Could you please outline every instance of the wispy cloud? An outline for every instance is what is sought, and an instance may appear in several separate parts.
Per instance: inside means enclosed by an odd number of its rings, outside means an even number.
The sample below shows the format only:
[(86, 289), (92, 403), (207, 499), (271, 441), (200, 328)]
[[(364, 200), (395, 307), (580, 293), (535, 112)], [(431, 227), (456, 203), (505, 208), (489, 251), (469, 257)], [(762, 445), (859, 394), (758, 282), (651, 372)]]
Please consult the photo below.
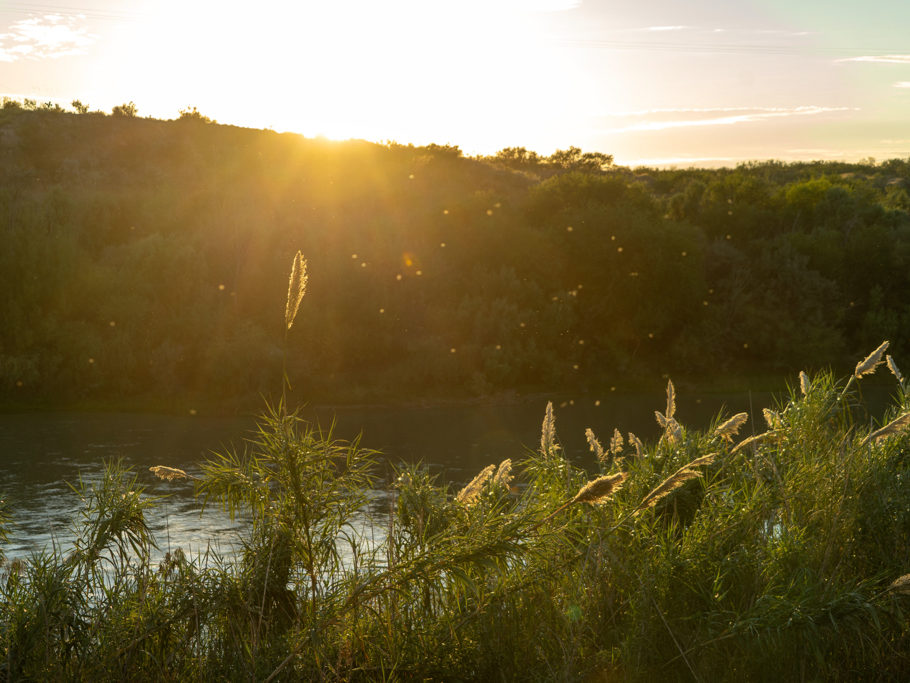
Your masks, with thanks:
[(636, 32), (680, 32), (685, 31), (690, 32), (716, 34), (723, 33), (757, 36), (802, 37), (814, 34), (809, 31), (797, 31), (781, 29), (739, 28), (694, 26), (690, 25), (654, 25), (625, 30)]
[(601, 131), (605, 133), (617, 133), (664, 130), (674, 128), (713, 126), (725, 126), (763, 121), (769, 119), (810, 116), (856, 110), (848, 107), (825, 107), (812, 105), (788, 108), (754, 107), (659, 109), (608, 115), (610, 119), (627, 119), (626, 124)]
[(46, 15), (41, 17), (33, 17), (15, 22), (9, 26), (8, 32), (0, 33), (0, 62), (14, 62), (24, 58), (35, 59), (57, 58), (85, 53), (95, 39), (82, 24), (85, 18), (81, 16)]
[(838, 59), (837, 62), (860, 62), (877, 63), (900, 64), (906, 64), (910, 65), (910, 54), (894, 54), (890, 55), (869, 55)]
[(898, 88), (910, 88), (910, 81), (901, 81), (894, 83), (893, 87)]

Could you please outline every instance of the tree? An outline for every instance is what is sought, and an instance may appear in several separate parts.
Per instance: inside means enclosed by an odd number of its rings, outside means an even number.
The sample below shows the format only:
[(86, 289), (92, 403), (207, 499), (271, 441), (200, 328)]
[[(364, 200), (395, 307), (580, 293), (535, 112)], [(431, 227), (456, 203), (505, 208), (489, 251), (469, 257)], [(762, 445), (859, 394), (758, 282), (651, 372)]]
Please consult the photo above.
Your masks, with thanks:
[(590, 171), (604, 171), (613, 164), (613, 155), (596, 152), (583, 152), (580, 148), (572, 146), (565, 150), (557, 150), (547, 159), (549, 163), (567, 170)]
[(83, 104), (80, 100), (76, 99), (72, 101), (71, 105), (75, 111), (79, 114), (87, 114), (89, 110), (89, 105)]
[(195, 121), (203, 123), (214, 123), (215, 121), (211, 118), (200, 113), (195, 106), (191, 108), (189, 107), (179, 110), (179, 120), (184, 121)]
[(112, 115), (116, 117), (125, 117), (132, 118), (137, 115), (137, 107), (134, 102), (131, 101), (128, 103), (116, 106), (112, 110)]

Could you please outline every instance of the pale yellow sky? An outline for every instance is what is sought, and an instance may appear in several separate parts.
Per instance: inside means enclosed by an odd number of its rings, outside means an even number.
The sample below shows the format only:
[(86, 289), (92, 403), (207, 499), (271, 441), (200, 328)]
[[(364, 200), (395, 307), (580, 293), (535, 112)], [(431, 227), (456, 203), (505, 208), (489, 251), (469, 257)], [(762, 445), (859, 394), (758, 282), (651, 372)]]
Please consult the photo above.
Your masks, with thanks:
[(787, 2), (783, 0), (657, 0), (647, 3), (558, 0), (415, 0), (239, 3), (179, 0), (57, 0), (55, 4), (10, 1), (0, 6), (0, 94), (69, 103), (74, 97), (100, 110), (134, 100), (141, 115), (170, 118), (190, 105), (221, 122), (332, 137), (459, 145), (468, 153), (492, 153), (506, 146), (523, 146), (545, 154), (571, 145), (614, 154), (618, 163), (729, 165), (745, 159), (850, 159), (910, 157), (910, 40), (904, 35), (910, 23), (910, 3), (897, 0)]

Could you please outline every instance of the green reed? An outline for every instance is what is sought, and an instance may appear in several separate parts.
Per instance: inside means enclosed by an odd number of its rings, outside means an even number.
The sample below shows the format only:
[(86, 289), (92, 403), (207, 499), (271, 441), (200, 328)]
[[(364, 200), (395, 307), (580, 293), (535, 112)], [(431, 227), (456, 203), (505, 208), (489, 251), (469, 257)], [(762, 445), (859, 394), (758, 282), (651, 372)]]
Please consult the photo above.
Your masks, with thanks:
[[(592, 473), (569, 462), (559, 443), (553, 406), (547, 406), (539, 448), (489, 466), (458, 490), (440, 482), (419, 465), (402, 465), (388, 482), (381, 474), (376, 453), (304, 422), (282, 403), (267, 411), (242, 447), (208, 457), (198, 478), (187, 478), (202, 506), (216, 504), (249, 517), (242, 553), (231, 562), (213, 552), (190, 558), (177, 548), (154, 567), (145, 513), (158, 501), (145, 494), (139, 475), (112, 462), (99, 483), (74, 487), (84, 504), (71, 553), (54, 548), (4, 565), (0, 579), (0, 673), (5, 679), (340, 680), (902, 680), (910, 675), (907, 576), (910, 571), (910, 403), (900, 373), (895, 401), (880, 425), (868, 424), (858, 389), (866, 373), (856, 373), (845, 384), (824, 373), (803, 379), (789, 397), (765, 411), (766, 425), (751, 425), (741, 416), (720, 415), (706, 431), (688, 429), (675, 418), (676, 403), (685, 401), (669, 383), (666, 410), (656, 416), (662, 435), (650, 445), (616, 431), (607, 452), (589, 432), (599, 471)], [(182, 480), (182, 470), (155, 468), (146, 475)], [(390, 489), (389, 506), (377, 508), (369, 492)]]

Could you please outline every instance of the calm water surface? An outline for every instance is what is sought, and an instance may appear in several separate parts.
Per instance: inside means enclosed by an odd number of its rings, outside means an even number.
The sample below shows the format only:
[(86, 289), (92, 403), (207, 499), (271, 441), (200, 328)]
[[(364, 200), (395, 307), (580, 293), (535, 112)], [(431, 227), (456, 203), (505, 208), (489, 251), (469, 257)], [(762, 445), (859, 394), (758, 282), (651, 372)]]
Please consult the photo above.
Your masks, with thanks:
[[(160, 550), (157, 556), (179, 546), (192, 553), (210, 548), (232, 555), (247, 522), (242, 518), (231, 521), (226, 513), (211, 505), (202, 514), (188, 482), (162, 482), (147, 470), (152, 465), (179, 467), (197, 475), (199, 463), (211, 452), (241, 445), (255, 423), (254, 417), (214, 417), (138, 414), (44, 413), (0, 415), (0, 498), (6, 500), (13, 515), (12, 534), (4, 549), (9, 557), (23, 557), (54, 544), (66, 550), (73, 544), (72, 524), (78, 518), (81, 502), (69, 485), (82, 481), (90, 486), (101, 479), (104, 461), (119, 458), (134, 470), (148, 495), (166, 495), (148, 518)], [(382, 450), (383, 460), (391, 464), (403, 461), (425, 461), (445, 482), (468, 482), (480, 468), (508, 457), (520, 460), (527, 448), (539, 444), (540, 427), (547, 398), (535, 398), (497, 405), (420, 408), (350, 408), (306, 410), (302, 416), (325, 427), (335, 421), (335, 437), (349, 440), (362, 433), (362, 446)], [(615, 427), (650, 441), (658, 436), (653, 410), (664, 410), (664, 395), (613, 395), (599, 399), (554, 400), (558, 437), (570, 458), (582, 464), (591, 463), (584, 436), (585, 427), (592, 427), (602, 442), (607, 442)], [(769, 393), (679, 396), (677, 417), (687, 426), (703, 429), (722, 408), (728, 414), (745, 410), (752, 414), (758, 432), (764, 429), (760, 410), (775, 403)], [(389, 505), (388, 493), (377, 491), (371, 496), (378, 511)]]

